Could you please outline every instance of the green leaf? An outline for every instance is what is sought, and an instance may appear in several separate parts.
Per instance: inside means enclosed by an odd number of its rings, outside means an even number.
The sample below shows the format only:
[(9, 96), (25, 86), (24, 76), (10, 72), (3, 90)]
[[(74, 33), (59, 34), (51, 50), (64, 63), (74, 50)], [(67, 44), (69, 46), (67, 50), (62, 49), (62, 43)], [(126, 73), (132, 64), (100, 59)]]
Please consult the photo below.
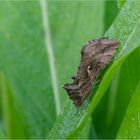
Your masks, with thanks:
[[(51, 32), (52, 40), (52, 47), (53, 47), (56, 60), (56, 66), (58, 77), (59, 89), (60, 93), (61, 101), (63, 105), (67, 102), (68, 98), (68, 97), (66, 93), (62, 87), (68, 80), (72, 75), (76, 74), (77, 66), (80, 60), (80, 53), (79, 53), (83, 45), (89, 40), (93, 40), (93, 39), (101, 37), (104, 31), (104, 14), (105, 2), (103, 1), (49, 1), (48, 4), (49, 20)], [(98, 10), (98, 14), (94, 14), (97, 12)]]
[[(65, 103), (66, 98), (68, 99), (66, 94), (62, 88), (62, 86), (72, 73), (74, 73), (80, 57), (79, 53), (81, 45), (88, 40), (98, 37), (103, 33), (104, 27), (103, 17), (104, 15), (104, 2), (54, 2), (36, 1), (32, 2), (24, 1), (1, 1), (0, 16), (1, 20), (0, 25), (0, 32), (1, 30), (0, 38), (2, 41), (0, 44), (0, 69), (4, 74), (4, 76), (10, 86), (12, 99), (15, 103), (15, 108), (23, 114), (23, 120), (27, 134), (27, 138), (43, 138), (52, 127), (56, 116), (60, 111), (59, 97), (56, 80), (56, 74), (58, 74), (59, 80), (59, 86), (61, 93), (61, 103)], [(54, 54), (56, 58), (57, 68), (54, 67)], [(13, 133), (9, 137), (15, 135), (11, 128), (6, 128)], [(92, 22), (88, 21), (94, 18), (94, 27)], [(7, 119), (14, 117), (13, 113)], [(61, 71), (70, 71), (65, 74)], [(94, 14), (98, 10), (98, 16)], [(75, 51), (71, 50), (71, 46), (72, 46)], [(2, 123), (6, 124), (5, 119)], [(79, 57), (76, 56), (77, 53)]]
[(140, 39), (139, 41), (140, 33), (139, 35), (140, 28), (139, 30), (140, 22), (139, 20), (140, 16), (140, 6), (139, 8), (140, 2), (138, 1), (127, 1), (123, 7), (122, 8), (119, 14), (115, 20), (113, 24), (106, 33), (106, 36), (108, 36), (117, 40), (119, 40), (121, 45), (115, 58), (114, 57), (114, 61), (108, 70), (105, 74), (94, 96), (87, 109), (85, 111), (84, 106), (74, 118), (73, 115), (74, 115), (76, 110), (75, 109), (69, 102), (64, 111), (57, 120), (48, 138), (76, 138), (85, 124), (89, 117), (92, 112), (93, 112), (103, 96), (108, 87), (111, 80), (121, 65), (132, 52), (140, 45)]
[(113, 1), (106, 0), (105, 3), (105, 7), (104, 14), (105, 12), (104, 19), (104, 24), (105, 28), (104, 26), (105, 30), (103, 31), (106, 31), (110, 26), (113, 22), (118, 13), (118, 9), (119, 10), (117, 5), (117, 1), (115, 0), (111, 0)]
[(80, 133), (78, 137), (78, 139), (88, 139), (89, 137), (90, 132), (92, 124), (91, 121), (92, 123), (92, 118), (89, 117), (84, 127)]
[(126, 112), (120, 128), (117, 138), (120, 139), (139, 139), (140, 137), (140, 80), (139, 83), (138, 83), (134, 93), (129, 104), (128, 108)]
[(2, 125), (0, 121), (0, 139), (4, 139), (5, 137), (4, 131)]
[[(53, 88), (51, 84), (51, 78), (49, 68), (49, 63), (50, 61), (48, 55), (49, 54), (45, 47), (44, 30), (42, 22), (43, 15), (42, 17), (40, 2), (36, 1), (0, 1), (0, 20), (1, 18), (0, 27), (0, 41), (1, 39), (0, 46), (0, 70), (4, 75), (5, 78), (10, 86), (12, 92), (11, 93), (12, 99), (15, 103), (16, 108), (23, 114), (23, 120), (25, 127), (26, 125), (27, 138), (43, 138), (48, 132), (52, 127), (53, 124), (56, 117), (55, 105), (54, 101)], [(7, 129), (13, 129), (12, 127)], [(12, 130), (6, 130), (9, 131), (14, 131)], [(9, 116), (9, 118), (13, 116)]]
[[(126, 111), (131, 98), (138, 83), (139, 77), (135, 75), (139, 70), (139, 65), (137, 69), (136, 67), (140, 56), (135, 57), (134, 50), (137, 51), (140, 44), (140, 27), (140, 1), (128, 1), (121, 3), (121, 7), (119, 13), (114, 22), (105, 35), (113, 39), (120, 41), (120, 46), (118, 51), (108, 70), (107, 69), (101, 82), (93, 90), (95, 96), (93, 97), (91, 101), (87, 100), (84, 102), (84, 106), (77, 112), (77, 110), (73, 104), (68, 98), (66, 92), (62, 89), (62, 85), (67, 82), (70, 77), (75, 74), (80, 58), (80, 51), (83, 44), (88, 40), (101, 37), (105, 30), (109, 27), (117, 13), (115, 2), (97, 1), (48, 1), (40, 0), (38, 1), (0, 1), (0, 41), (0, 71), (2, 72), (1, 81), (1, 90), (0, 121), (3, 127), (0, 127), (0, 138), (43, 138), (46, 136), (51, 139), (60, 138), (84, 138), (88, 139), (88, 132), (95, 138), (105, 138), (104, 135), (99, 136), (101, 131), (105, 133), (109, 125), (112, 135), (107, 133), (108, 137), (113, 136), (111, 137), (115, 138), (121, 124), (121, 128), (118, 136), (122, 136), (122, 132), (131, 131), (124, 128), (126, 126), (125, 119), (130, 120), (127, 112), (122, 124), (122, 119)], [(93, 120), (97, 114), (94, 112), (98, 105), (101, 103), (107, 89), (108, 89), (108, 94), (112, 92), (119, 93), (116, 99), (115, 94), (108, 96), (111, 104), (113, 101), (111, 97), (115, 99), (115, 108), (113, 113), (108, 112), (101, 116), (109, 116), (105, 122), (109, 123), (105, 126), (100, 119), (96, 126), (97, 121), (92, 124), (90, 116), (93, 111)], [(130, 84), (124, 76), (127, 76), (127, 72), (131, 72), (133, 78), (132, 78)], [(103, 130), (101, 130), (97, 131), (96, 127), (100, 123)], [(65, 104), (64, 110), (56, 120), (56, 117), (61, 111)], [(110, 88), (108, 88), (111, 81), (114, 76), (116, 76), (111, 85)], [(115, 132), (112, 128), (113, 122), (117, 121), (114, 124)], [(133, 63), (134, 56), (137, 62)], [(128, 98), (127, 95), (127, 86), (129, 86), (128, 91)], [(138, 132), (136, 131), (135, 136), (138, 137)], [(113, 10), (109, 11), (111, 5)], [(131, 128), (135, 128), (138, 126), (136, 125)], [(132, 112), (132, 114), (137, 114), (136, 112)], [(118, 74), (116, 75), (117, 70), (119, 70)], [(128, 59), (132, 57), (132, 61)], [(137, 71), (133, 71), (133, 67)], [(128, 80), (132, 76), (128, 76)], [(125, 92), (121, 97), (124, 90)], [(127, 67), (127, 63), (130, 65)], [(127, 71), (124, 69), (130, 69)], [(127, 83), (124, 85), (124, 81)], [(5, 137), (5, 131), (7, 135)], [(135, 123), (137, 123), (135, 118)]]
[(117, 0), (118, 6), (120, 8), (122, 8), (124, 4), (126, 1), (127, 0)]
[[(12, 98), (12, 95), (11, 90), (3, 75), (4, 74), (0, 74), (1, 96), (2, 112), (3, 110), (2, 115), (2, 117), (5, 123), (4, 126), (5, 124), (6, 135), (7, 133), (7, 138), (26, 138), (25, 130), (23, 122), (23, 114), (18, 112), (16, 109), (14, 102)], [(3, 135), (0, 137), (4, 138)]]
[[(139, 47), (127, 58), (119, 70), (114, 77), (106, 93), (103, 97), (101, 101), (93, 113), (93, 123), (96, 130), (96, 135), (98, 135), (98, 138), (110, 138), (115, 139), (120, 127), (122, 120), (127, 109), (127, 108), (132, 96), (133, 96), (134, 92), (140, 78), (138, 75), (138, 74), (140, 70), (140, 64), (138, 60), (140, 59), (140, 47)], [(102, 118), (103, 114), (105, 116)]]

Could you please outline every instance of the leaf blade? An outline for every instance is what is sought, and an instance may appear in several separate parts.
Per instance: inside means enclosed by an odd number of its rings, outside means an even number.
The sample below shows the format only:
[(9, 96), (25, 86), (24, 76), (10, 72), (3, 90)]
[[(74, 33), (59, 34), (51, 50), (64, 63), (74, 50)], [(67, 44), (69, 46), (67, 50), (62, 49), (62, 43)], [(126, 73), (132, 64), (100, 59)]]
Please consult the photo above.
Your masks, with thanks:
[[(121, 46), (116, 57), (113, 59), (115, 60), (114, 62), (105, 74), (94, 97), (91, 102), (88, 108), (87, 112), (83, 113), (84, 111), (83, 109), (78, 117), (77, 115), (77, 122), (74, 123), (76, 124), (70, 123), (69, 126), (73, 127), (72, 130), (68, 129), (69, 131), (69, 138), (77, 137), (77, 135), (86, 122), (86, 121), (92, 112), (100, 101), (111, 81), (112, 77), (113, 77), (117, 70), (128, 56), (131, 53), (138, 47), (140, 43), (137, 34), (138, 36), (137, 32), (139, 31), (137, 24), (139, 25), (139, 2), (137, 1), (136, 0), (134, 4), (130, 1), (129, 0), (121, 10), (120, 14), (117, 17), (114, 23), (111, 27), (106, 34), (107, 35), (115, 39), (115, 38), (121, 41)], [(56, 125), (59, 130), (59, 124), (58, 127), (57, 124), (60, 121), (56, 121), (56, 124), (53, 128), (49, 138), (53, 138), (55, 130)], [(126, 28), (120, 28), (124, 23), (125, 19), (127, 21), (126, 26), (130, 26), (129, 27), (126, 33)], [(67, 113), (72, 114), (72, 109), (66, 112), (64, 111), (66, 117), (65, 120), (67, 119)], [(56, 137), (60, 137), (62, 136), (62, 132), (60, 131), (58, 131), (57, 135), (54, 136)], [(131, 24), (129, 23), (128, 23), (127, 19), (128, 17), (132, 19), (133, 19)], [(69, 116), (69, 120), (74, 121), (72, 117), (71, 119)], [(65, 129), (67, 129), (67, 126), (64, 126)], [(64, 125), (62, 123), (64, 122), (61, 122), (61, 125)], [(63, 130), (62, 126), (61, 127), (60, 129)], [(74, 125), (74, 127), (72, 126), (70, 125)], [(124, 46), (127, 45), (128, 47)], [(133, 32), (136, 31), (135, 33)], [(75, 137), (74, 135), (75, 132)], [(137, 27), (137, 31), (136, 29)], [(80, 118), (81, 116), (81, 120)], [(61, 132), (61, 136), (60, 134)]]
[(40, 8), (38, 2), (29, 2), (25, 1), (23, 2), (15, 1), (17, 2), (5, 1), (1, 1), (0, 16), (1, 17), (0, 30), (1, 31), (0, 38), (2, 40), (0, 50), (0, 70), (2, 71), (12, 90), (13, 100), (16, 100), (16, 103), (24, 115), (24, 122), (27, 128), (27, 132), (28, 138), (43, 138), (45, 134), (49, 131), (53, 124), (56, 117), (54, 102), (54, 98), (52, 93), (52, 89), (51, 80), (49, 72), (48, 60), (44, 42), (44, 37), (42, 25), (40, 21), (42, 21)]
[(140, 80), (139, 83), (138, 83), (132, 98), (129, 105), (124, 117), (124, 118), (119, 131), (118, 134), (117, 139), (124, 138), (139, 139), (140, 137), (140, 121), (139, 123), (140, 116), (139, 111), (140, 113), (140, 106), (139, 108), (140, 98)]

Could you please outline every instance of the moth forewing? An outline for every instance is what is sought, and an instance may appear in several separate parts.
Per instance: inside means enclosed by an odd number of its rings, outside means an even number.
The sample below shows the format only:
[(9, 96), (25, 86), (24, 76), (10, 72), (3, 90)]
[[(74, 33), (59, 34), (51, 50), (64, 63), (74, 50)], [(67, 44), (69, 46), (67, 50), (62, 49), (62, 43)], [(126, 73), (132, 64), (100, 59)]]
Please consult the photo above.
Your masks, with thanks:
[(81, 51), (81, 58), (80, 63), (78, 67), (77, 75), (71, 78), (74, 80), (73, 83), (69, 84), (69, 83), (64, 85), (64, 88), (67, 92), (70, 98), (71, 99), (72, 99), (75, 106), (79, 108), (80, 107), (82, 106), (84, 100), (88, 97), (93, 85), (94, 81), (96, 81), (96, 79), (100, 74), (102, 70), (104, 70), (108, 63), (110, 63), (116, 51), (116, 50), (119, 46), (119, 42), (117, 41), (106, 38), (101, 38), (96, 40), (90, 41), (84, 45)]

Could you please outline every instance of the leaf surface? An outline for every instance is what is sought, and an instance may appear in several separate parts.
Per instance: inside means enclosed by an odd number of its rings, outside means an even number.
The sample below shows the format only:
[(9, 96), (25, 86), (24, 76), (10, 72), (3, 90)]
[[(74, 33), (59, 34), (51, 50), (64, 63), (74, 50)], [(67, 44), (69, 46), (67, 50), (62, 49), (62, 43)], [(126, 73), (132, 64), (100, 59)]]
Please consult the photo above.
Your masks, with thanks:
[[(51, 82), (51, 78), (50, 76), (47, 52), (45, 46), (44, 34), (44, 30), (42, 22), (42, 15), (40, 6), (39, 2), (35, 1), (30, 2), (24, 1), (0, 1), (0, 16), (1, 20), (0, 25), (0, 40), (2, 40), (0, 44), (0, 70), (3, 73), (6, 80), (9, 84), (11, 88), (12, 93), (12, 97), (15, 103), (14, 106), (22, 112), (26, 129), (28, 139), (29, 138), (43, 138), (52, 127), (56, 116), (54, 98)], [(13, 116), (6, 116), (10, 119)], [(6, 131), (11, 131), (10, 129)], [(17, 133), (13, 131), (12, 133)]]
[[(138, 83), (140, 79), (140, 77), (138, 76), (140, 69), (140, 64), (138, 60), (140, 59), (140, 48), (137, 48), (125, 61), (113, 78), (109, 87), (108, 88), (108, 89), (95, 110), (92, 114), (93, 116), (93, 123), (96, 131), (96, 135), (98, 135), (98, 138), (110, 138), (115, 139), (118, 133), (120, 127), (122, 123), (123, 118), (133, 95)], [(103, 114), (105, 116), (102, 118)]]
[[(0, 4), (0, 16), (1, 20), (0, 25), (0, 39), (2, 40), (0, 44), (0, 70), (3, 74), (10, 87), (12, 99), (14, 102), (13, 108), (18, 109), (19, 115), (23, 115), (23, 120), (27, 134), (27, 138), (43, 138), (51, 129), (57, 115), (61, 109), (59, 105), (59, 111), (57, 110), (58, 104), (55, 99), (61, 96), (61, 103), (58, 98), (58, 102), (63, 105), (68, 98), (62, 87), (66, 79), (69, 79), (71, 75), (76, 69), (75, 64), (77, 64), (81, 56), (76, 56), (76, 52), (79, 52), (81, 45), (88, 40), (101, 36), (104, 28), (103, 24), (104, 8), (104, 2), (67, 2), (39, 1), (1, 1)], [(55, 82), (60, 85), (58, 90), (62, 91), (60, 95), (54, 94)], [(16, 135), (16, 131), (9, 130), (13, 127), (9, 123), (7, 131), (12, 133), (9, 137)], [(9, 119), (14, 117), (14, 114), (4, 115)], [(94, 14), (97, 10), (98, 8), (99, 10), (98, 16)], [(5, 118), (2, 123), (6, 124)], [(9, 105), (5, 111), (10, 109)], [(89, 21), (94, 20), (95, 24)], [(7, 99), (7, 105), (10, 103)], [(71, 47), (75, 50), (74, 51), (70, 49)], [(54, 70), (57, 72), (55, 76)], [(57, 74), (59, 80), (57, 82)], [(97, 29), (97, 31), (93, 33)]]
[[(139, 9), (140, 9), (139, 5), (140, 5), (139, 1), (127, 1), (123, 7), (122, 8), (119, 14), (112, 25), (106, 33), (105, 35), (117, 40), (119, 40), (121, 45), (120, 46), (113, 63), (105, 74), (94, 96), (87, 109), (86, 111), (83, 106), (80, 111), (79, 114), (74, 117), (73, 116), (75, 111), (74, 107), (69, 104), (66, 107), (64, 111), (57, 120), (48, 138), (58, 138), (56, 137), (63, 138), (76, 138), (85, 124), (88, 118), (100, 101), (111, 81), (111, 80), (116, 72), (127, 57), (138, 47), (139, 47), (140, 42), (139, 37), (139, 31), (140, 20), (139, 22), (140, 13)], [(127, 20), (130, 19), (132, 20)]]
[(140, 80), (139, 83), (138, 83), (134, 93), (131, 99), (130, 103), (126, 112), (119, 131), (118, 134), (117, 138), (120, 139), (139, 139), (140, 137)]

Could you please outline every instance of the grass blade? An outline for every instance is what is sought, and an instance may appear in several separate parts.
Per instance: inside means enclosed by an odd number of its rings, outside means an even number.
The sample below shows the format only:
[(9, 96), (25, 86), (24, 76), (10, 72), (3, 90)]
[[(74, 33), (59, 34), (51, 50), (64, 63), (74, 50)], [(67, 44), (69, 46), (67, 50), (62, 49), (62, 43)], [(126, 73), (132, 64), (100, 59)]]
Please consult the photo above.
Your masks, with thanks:
[(24, 122), (26, 127), (27, 133), (27, 138), (43, 138), (49, 131), (52, 128), (56, 115), (54, 99), (53, 90), (51, 83), (51, 79), (49, 69), (48, 59), (45, 46), (44, 35), (44, 31), (42, 21), (42, 16), (40, 6), (38, 1), (0, 1), (0, 20), (1, 18), (0, 27), (0, 40), (2, 40), (0, 44), (0, 69), (6, 78), (8, 83), (12, 89), (12, 99), (16, 101), (16, 105), (19, 110), (24, 114)]
[[(131, 2), (133, 1), (128, 1), (121, 10), (119, 14), (113, 24), (106, 33), (106, 36), (119, 40), (121, 43), (117, 56), (114, 59), (114, 63), (113, 63), (105, 74), (102, 80), (94, 97), (88, 107), (87, 111), (86, 111), (82, 108), (77, 116), (73, 117), (75, 110), (73, 106), (67, 105), (66, 109), (64, 111), (57, 120), (48, 138), (76, 138), (85, 124), (88, 118), (93, 111), (96, 107), (97, 106), (108, 87), (110, 82), (117, 70), (130, 54), (138, 47), (140, 43), (139, 38), (139, 26), (140, 24), (139, 19), (140, 15), (139, 6), (140, 5), (139, 1)], [(128, 18), (131, 19), (128, 23)], [(125, 26), (123, 26), (124, 24), (125, 22)]]
[(120, 139), (139, 139), (140, 137), (140, 80), (139, 83), (138, 83), (132, 98), (131, 99), (130, 103), (126, 112), (122, 123), (119, 131), (118, 134), (117, 138)]
[[(26, 138), (25, 128), (23, 122), (23, 114), (18, 111), (17, 110), (15, 106), (15, 105), (14, 101), (15, 102), (12, 98), (12, 95), (11, 90), (3, 75), (4, 74), (0, 74), (0, 79), (1, 95), (1, 100), (2, 110), (3, 114), (2, 112), (2, 117), (4, 121), (4, 124), (3, 124), (5, 128), (6, 132), (7, 138), (24, 138), (22, 139)], [(0, 137), (4, 138), (3, 135)]]

